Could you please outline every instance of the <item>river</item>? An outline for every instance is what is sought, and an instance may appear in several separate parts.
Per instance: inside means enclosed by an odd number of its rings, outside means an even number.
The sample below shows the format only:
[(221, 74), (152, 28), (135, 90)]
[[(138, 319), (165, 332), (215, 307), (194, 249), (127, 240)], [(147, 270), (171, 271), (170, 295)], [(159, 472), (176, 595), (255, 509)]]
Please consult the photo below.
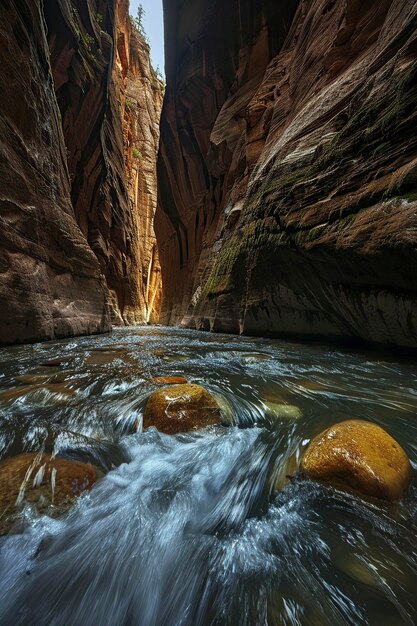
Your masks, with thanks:
[[(417, 491), (414, 485), (404, 502), (394, 505), (368, 501), (312, 482), (287, 476), (311, 438), (326, 427), (349, 417), (369, 420), (383, 426), (405, 449), (415, 470), (417, 466), (417, 365), (380, 353), (266, 339), (238, 337), (159, 327), (116, 328), (111, 334), (0, 349), (0, 458), (42, 449), (95, 464), (104, 475), (89, 492), (81, 496), (66, 516), (55, 519), (25, 510), (22, 531), (0, 537), (0, 624), (186, 626), (214, 625), (261, 626), (414, 625), (417, 621)], [(183, 376), (213, 392), (235, 425), (210, 427), (198, 432), (169, 437), (152, 428), (140, 433), (142, 411), (147, 397), (155, 389), (154, 376)], [(58, 358), (56, 366), (41, 364)]]

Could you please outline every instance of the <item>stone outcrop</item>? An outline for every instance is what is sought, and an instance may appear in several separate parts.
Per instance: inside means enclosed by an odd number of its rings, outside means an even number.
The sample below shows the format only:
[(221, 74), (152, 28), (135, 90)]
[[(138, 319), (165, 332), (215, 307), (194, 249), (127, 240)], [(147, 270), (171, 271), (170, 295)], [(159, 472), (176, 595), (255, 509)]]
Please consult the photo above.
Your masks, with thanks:
[[(44, 0), (5, 0), (0, 7), (0, 281), (0, 343), (30, 341), (107, 331), (111, 326), (111, 317), (118, 322), (145, 321), (154, 318), (159, 303), (160, 277), (152, 220), (156, 204), (155, 168), (162, 86), (150, 65), (148, 46), (131, 26), (127, 0)], [(142, 156), (134, 162), (134, 150)]]
[(324, 337), (417, 348), (417, 126), (417, 4), (398, 0), (384, 0), (380, 3), (334, 0), (220, 2), (165, 0), (167, 89), (161, 122), (161, 147), (158, 167), (159, 203), (155, 221), (164, 285), (161, 321), (220, 331)]
[(343, 490), (351, 490), (363, 495), (390, 501), (399, 501), (404, 495), (410, 486), (412, 479), (412, 470), (410, 462), (405, 452), (397, 442), (381, 427), (370, 422), (358, 420), (349, 420), (334, 425), (318, 435), (312, 440), (304, 454), (301, 463), (301, 471), (311, 478), (328, 483)]

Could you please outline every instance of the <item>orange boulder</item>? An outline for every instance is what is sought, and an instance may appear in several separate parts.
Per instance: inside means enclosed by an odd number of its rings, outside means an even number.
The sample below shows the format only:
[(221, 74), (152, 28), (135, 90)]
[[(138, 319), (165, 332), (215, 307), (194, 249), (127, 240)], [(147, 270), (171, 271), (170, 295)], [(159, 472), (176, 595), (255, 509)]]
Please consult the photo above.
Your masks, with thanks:
[(313, 439), (304, 454), (301, 463), (301, 471), (311, 478), (328, 483), (338, 488), (354, 491), (362, 495), (390, 501), (399, 501), (410, 486), (412, 478), (412, 469), (407, 455), (398, 443), (381, 427), (370, 422), (358, 420), (348, 420), (332, 426)]
[(201, 428), (206, 426), (220, 423), (220, 407), (207, 390), (197, 384), (183, 384), (173, 385), (154, 392), (148, 399), (145, 408), (143, 418), (143, 428), (154, 426), (159, 430), (168, 434), (175, 434)]
[(8, 531), (13, 524), (15, 516), (21, 505), (28, 503), (35, 505), (40, 512), (45, 512), (52, 504), (62, 511), (69, 507), (77, 496), (92, 487), (98, 478), (98, 473), (92, 465), (76, 461), (72, 461), (59, 458), (53, 458), (48, 454), (23, 453), (15, 457), (8, 458), (0, 462), (0, 534)]

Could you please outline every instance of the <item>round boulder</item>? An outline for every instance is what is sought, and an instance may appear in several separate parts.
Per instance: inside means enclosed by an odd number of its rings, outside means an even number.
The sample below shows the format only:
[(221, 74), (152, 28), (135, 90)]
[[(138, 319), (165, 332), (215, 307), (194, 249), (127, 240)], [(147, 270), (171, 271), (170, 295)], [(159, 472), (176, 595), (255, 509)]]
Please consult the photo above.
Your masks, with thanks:
[(329, 483), (337, 488), (353, 491), (365, 496), (391, 501), (399, 501), (410, 486), (412, 478), (412, 469), (407, 455), (398, 443), (381, 427), (370, 422), (359, 420), (348, 420), (332, 426), (313, 439), (304, 454), (301, 463), (301, 471), (310, 478)]
[(145, 408), (143, 418), (143, 429), (154, 425), (159, 431), (169, 434), (175, 434), (189, 431), (220, 423), (220, 407), (207, 390), (197, 384), (177, 384), (156, 391), (149, 396)]
[(0, 462), (0, 534), (4, 534), (12, 527), (19, 509), (26, 503), (30, 503), (43, 513), (53, 504), (57, 508), (57, 512), (66, 510), (82, 492), (91, 488), (98, 478), (95, 468), (90, 464), (53, 457), (49, 454), (37, 455), (33, 453), (25, 453), (14, 457), (8, 458)]

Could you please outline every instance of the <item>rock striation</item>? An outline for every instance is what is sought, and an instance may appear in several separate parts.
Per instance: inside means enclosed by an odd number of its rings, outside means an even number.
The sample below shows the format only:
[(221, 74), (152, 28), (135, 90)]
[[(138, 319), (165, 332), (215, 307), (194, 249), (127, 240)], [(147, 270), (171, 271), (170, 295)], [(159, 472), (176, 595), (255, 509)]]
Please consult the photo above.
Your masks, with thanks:
[[(159, 139), (159, 115), (162, 99), (162, 85), (150, 65), (148, 45), (131, 26), (127, 0), (44, 0), (5, 0), (0, 7), (0, 285), (0, 344), (46, 339), (108, 331), (112, 322), (148, 321), (156, 316), (161, 284), (152, 220), (156, 205), (156, 152)], [(141, 161), (134, 160), (134, 150), (141, 154)]]
[[(159, 126), (164, 90), (164, 86), (151, 65), (148, 44), (140, 34), (132, 27), (129, 19), (125, 24), (125, 30), (118, 28), (118, 59), (120, 64), (122, 77), (126, 75), (122, 99), (123, 105), (123, 123), (125, 154), (125, 174), (127, 185), (129, 204), (135, 221), (133, 233), (129, 235), (132, 248), (128, 255), (130, 259), (136, 259), (137, 267), (130, 274), (133, 280), (125, 291), (125, 300), (121, 309), (126, 323), (148, 322), (153, 323), (158, 322), (162, 291), (162, 283), (157, 244), (154, 229), (154, 217), (157, 205), (157, 177), (156, 170), (159, 141)], [(127, 0), (125, 0), (120, 21), (126, 14)], [(129, 50), (123, 51), (127, 42)], [(127, 67), (124, 59), (130, 59)]]
[(161, 121), (161, 146), (158, 166), (159, 200), (155, 223), (164, 283), (161, 321), (217, 331), (321, 337), (417, 349), (417, 126), (417, 4), (400, 0), (382, 0), (379, 4), (354, 0), (322, 0), (223, 2), (165, 0), (167, 89)]

